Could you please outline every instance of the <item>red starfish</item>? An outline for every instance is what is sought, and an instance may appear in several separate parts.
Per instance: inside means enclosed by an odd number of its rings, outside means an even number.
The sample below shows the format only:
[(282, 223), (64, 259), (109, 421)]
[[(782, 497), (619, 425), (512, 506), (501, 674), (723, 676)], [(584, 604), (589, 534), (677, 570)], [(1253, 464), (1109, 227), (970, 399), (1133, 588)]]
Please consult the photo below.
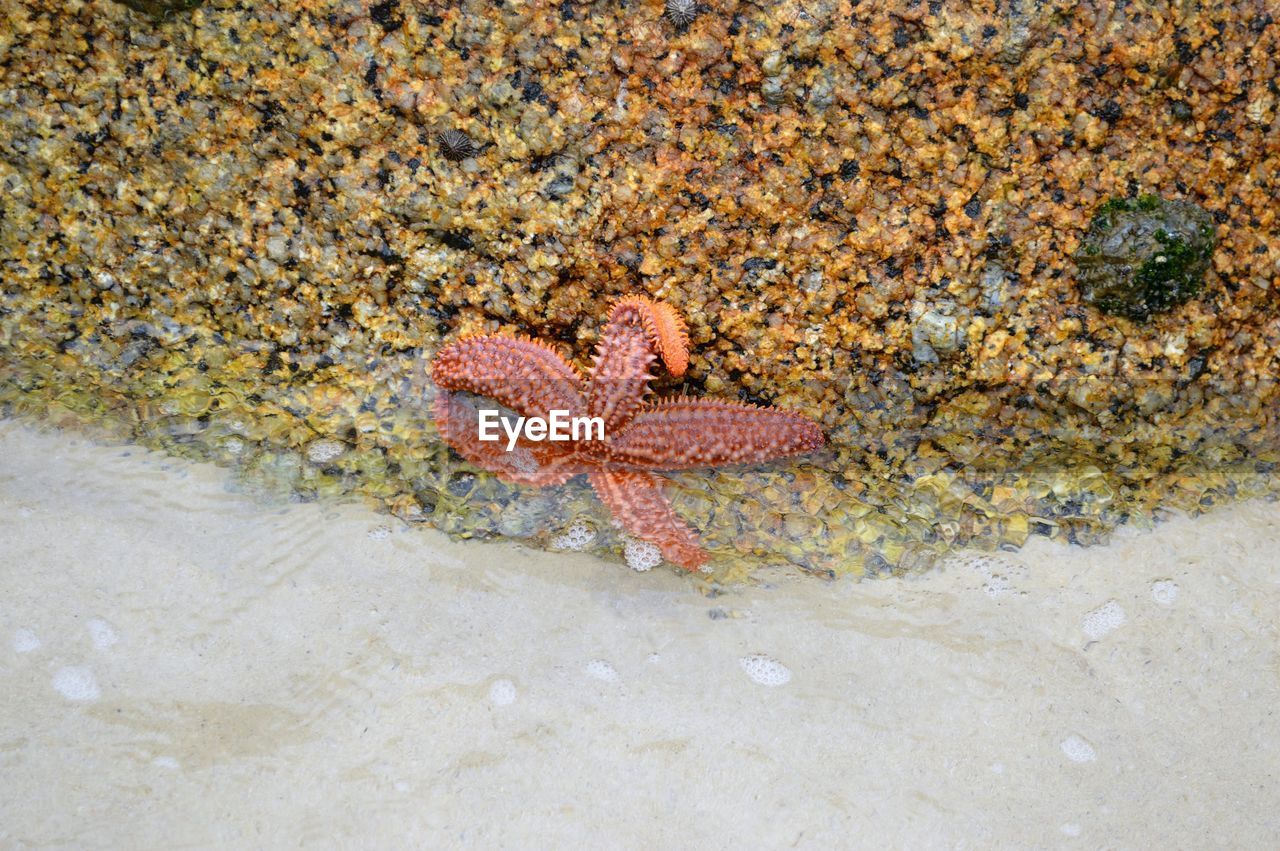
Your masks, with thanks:
[[(688, 363), (688, 339), (684, 324), (670, 305), (633, 295), (614, 304), (586, 380), (548, 345), (528, 338), (482, 336), (463, 339), (441, 348), (432, 363), (432, 378), (439, 391), (434, 407), (442, 438), (465, 458), (511, 481), (541, 486), (558, 484), (585, 472), (595, 491), (621, 525), (631, 533), (658, 546), (667, 560), (694, 571), (708, 559), (694, 532), (674, 512), (653, 472), (755, 462), (815, 450), (826, 442), (818, 426), (801, 415), (774, 408), (678, 397), (646, 404), (652, 363), (659, 357), (673, 376), (683, 375)], [(536, 441), (521, 435), (509, 451), (505, 440), (480, 441), (478, 409), (473, 399), (459, 393), (490, 398), (522, 417), (546, 417), (554, 410), (602, 419), (605, 439), (580, 439), (567, 442)]]

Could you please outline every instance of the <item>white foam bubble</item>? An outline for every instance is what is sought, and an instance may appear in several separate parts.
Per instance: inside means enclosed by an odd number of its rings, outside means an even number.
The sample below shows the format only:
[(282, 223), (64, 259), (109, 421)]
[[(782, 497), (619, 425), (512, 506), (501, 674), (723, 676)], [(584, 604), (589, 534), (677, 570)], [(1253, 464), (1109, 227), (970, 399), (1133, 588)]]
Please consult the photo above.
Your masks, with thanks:
[(1171, 606), (1175, 601), (1179, 592), (1179, 587), (1174, 581), (1165, 579), (1154, 582), (1151, 588), (1151, 594), (1154, 601), (1158, 604), (1164, 606)]
[(953, 569), (974, 574), (982, 582), (981, 589), (986, 595), (994, 599), (1013, 593), (1023, 593), (1018, 590), (1019, 581), (1027, 574), (1026, 565), (1016, 560), (997, 554), (975, 553), (966, 553), (949, 557), (943, 563), (944, 569)]
[(172, 770), (180, 767), (178, 760), (170, 756), (158, 756), (152, 760), (152, 765), (158, 767)]
[(1091, 744), (1079, 736), (1073, 734), (1064, 739), (1060, 745), (1063, 752), (1073, 762), (1082, 763), (1091, 762), (1096, 759), (1096, 752)]
[(55, 689), (67, 699), (79, 701), (90, 701), (97, 700), (101, 695), (100, 689), (92, 672), (88, 668), (76, 666), (59, 668), (54, 674), (52, 682)]
[(1077, 837), (1081, 835), (1083, 829), (1077, 823), (1065, 823), (1060, 826), (1060, 832), (1066, 836), (1071, 837)]
[(89, 620), (86, 625), (93, 643), (98, 650), (105, 650), (117, 643), (119, 639), (113, 628), (105, 621), (98, 619)]
[(33, 630), (26, 628), (20, 628), (15, 630), (12, 640), (12, 646), (15, 653), (24, 653), (31, 652), (39, 648), (42, 643)]
[(386, 525), (378, 525), (368, 530), (367, 535), (371, 540), (384, 540), (390, 537), (392, 531), (390, 527)]
[(619, 678), (619, 674), (612, 664), (606, 660), (600, 659), (594, 659), (585, 668), (585, 672), (590, 676), (596, 679), (606, 682), (617, 682)]
[(507, 706), (513, 704), (517, 697), (517, 692), (515, 684), (510, 679), (499, 679), (492, 683), (489, 690), (489, 699), (492, 704), (496, 706)]
[(311, 442), (307, 448), (307, 457), (312, 463), (323, 464), (338, 458), (346, 451), (346, 446), (339, 441), (328, 439), (322, 439)]
[(659, 547), (647, 541), (629, 540), (624, 547), (624, 556), (628, 565), (634, 570), (643, 572), (651, 569), (662, 563), (662, 557)]
[(1082, 624), (1082, 629), (1090, 639), (1098, 640), (1121, 626), (1125, 623), (1126, 617), (1123, 608), (1113, 600), (1111, 600), (1086, 614)]
[(583, 519), (579, 518), (574, 520), (564, 533), (551, 540), (552, 547), (560, 550), (581, 551), (587, 548), (596, 538), (596, 533), (593, 527)]
[(760, 653), (740, 658), (740, 664), (745, 673), (755, 682), (762, 685), (773, 687), (782, 686), (789, 682), (792, 676), (791, 670), (781, 663), (766, 655)]

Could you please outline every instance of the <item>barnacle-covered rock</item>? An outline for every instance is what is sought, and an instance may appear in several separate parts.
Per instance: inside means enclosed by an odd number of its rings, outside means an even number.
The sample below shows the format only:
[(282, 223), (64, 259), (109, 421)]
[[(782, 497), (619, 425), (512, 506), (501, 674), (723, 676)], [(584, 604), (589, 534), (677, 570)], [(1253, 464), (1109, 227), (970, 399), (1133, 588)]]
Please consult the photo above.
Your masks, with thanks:
[[(1280, 384), (1273, 378), (1280, 353), (1280, 242), (1274, 238), (1280, 177), (1273, 67), (1265, 59), (1280, 54), (1280, 22), (1257, 14), (1258, 0), (1171, 4), (1012, 0), (948, 3), (767, 0), (759, 4), (494, 2), (365, 3), (348, 0), (206, 3), (161, 32), (142, 27), (124, 4), (13, 2), (0, 39), (0, 412), (98, 428), (177, 454), (235, 465), (250, 484), (309, 498), (358, 491), (403, 519), (474, 537), (503, 534), (548, 542), (579, 516), (598, 530), (592, 547), (621, 554), (625, 542), (583, 482), (567, 482), (555, 495), (514, 488), (450, 455), (434, 428), (424, 364), (446, 341), (471, 334), (525, 334), (553, 340), (582, 366), (612, 301), (641, 292), (672, 302), (689, 321), (695, 355), (682, 382), (657, 389), (786, 406), (823, 421), (830, 452), (758, 470), (684, 473), (668, 486), (678, 514), (700, 532), (720, 578), (745, 575), (754, 561), (786, 561), (819, 575), (911, 571), (949, 545), (1017, 546), (1031, 534), (1085, 542), (1168, 507), (1197, 511), (1226, 499), (1280, 493)], [(1192, 299), (1169, 321), (1140, 333), (1081, 302), (1072, 254), (1100, 199), (1157, 192), (1164, 185), (1215, 216), (1214, 266), (1231, 298)], [(1207, 219), (1188, 205), (1163, 225), (1168, 235)], [(190, 3), (137, 0), (132, 5), (166, 14)], [(1150, 277), (1178, 264), (1167, 250)]]
[(1106, 312), (1138, 321), (1187, 302), (1201, 291), (1216, 240), (1212, 219), (1204, 210), (1188, 202), (1166, 200), (1150, 195), (1134, 199), (1114, 199), (1103, 204), (1095, 215), (1076, 259), (1079, 281), (1086, 301)]
[(470, 137), (464, 133), (455, 129), (449, 129), (438, 134), (437, 139), (442, 155), (450, 161), (459, 162), (475, 155), (479, 151), (478, 147)]

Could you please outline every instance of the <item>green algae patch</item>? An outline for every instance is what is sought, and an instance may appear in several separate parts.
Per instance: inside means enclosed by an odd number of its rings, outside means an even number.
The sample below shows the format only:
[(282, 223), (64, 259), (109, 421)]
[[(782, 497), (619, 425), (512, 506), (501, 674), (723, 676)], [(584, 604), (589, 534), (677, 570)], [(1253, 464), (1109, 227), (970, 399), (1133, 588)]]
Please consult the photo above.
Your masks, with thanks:
[(1106, 313), (1139, 321), (1181, 305), (1200, 294), (1216, 242), (1212, 219), (1206, 212), (1193, 204), (1146, 195), (1133, 199), (1111, 199), (1098, 208), (1076, 258), (1078, 278), (1085, 301)]

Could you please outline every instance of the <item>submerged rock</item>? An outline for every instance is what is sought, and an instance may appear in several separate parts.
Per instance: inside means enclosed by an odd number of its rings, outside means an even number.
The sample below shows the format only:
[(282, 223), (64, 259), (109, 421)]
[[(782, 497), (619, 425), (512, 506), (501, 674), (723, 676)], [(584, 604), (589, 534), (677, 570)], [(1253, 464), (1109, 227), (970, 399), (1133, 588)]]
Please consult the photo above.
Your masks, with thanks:
[(1096, 213), (1076, 258), (1078, 278), (1085, 300), (1105, 312), (1139, 321), (1184, 303), (1200, 293), (1216, 241), (1212, 219), (1204, 210), (1188, 202), (1164, 200), (1155, 196), (1143, 196), (1136, 199), (1114, 199), (1103, 204)]

